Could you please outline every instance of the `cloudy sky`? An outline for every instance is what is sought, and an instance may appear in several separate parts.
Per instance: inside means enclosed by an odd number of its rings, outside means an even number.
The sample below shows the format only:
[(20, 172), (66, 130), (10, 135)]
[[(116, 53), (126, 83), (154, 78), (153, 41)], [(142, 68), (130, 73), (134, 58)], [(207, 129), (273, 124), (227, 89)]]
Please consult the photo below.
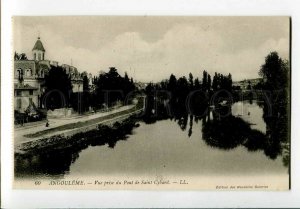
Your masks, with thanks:
[(95, 75), (100, 71), (106, 71), (111, 66), (115, 66), (122, 75), (126, 70), (130, 76), (139, 81), (159, 81), (168, 77), (172, 73), (178, 76), (188, 76), (190, 71), (195, 77), (202, 78), (202, 71), (206, 70), (213, 75), (215, 71), (225, 74), (231, 73), (235, 81), (247, 78), (258, 78), (258, 70), (263, 63), (266, 55), (271, 51), (277, 51), (282, 58), (289, 59), (289, 18), (285, 17), (147, 17), (126, 17), (110, 16), (94, 17), (82, 16), (80, 17), (13, 17), (13, 43), (15, 51), (26, 53), (29, 59), (33, 59), (31, 51), (39, 34), (46, 50), (45, 59), (54, 60), (60, 63), (72, 64), (82, 71), (87, 71)]

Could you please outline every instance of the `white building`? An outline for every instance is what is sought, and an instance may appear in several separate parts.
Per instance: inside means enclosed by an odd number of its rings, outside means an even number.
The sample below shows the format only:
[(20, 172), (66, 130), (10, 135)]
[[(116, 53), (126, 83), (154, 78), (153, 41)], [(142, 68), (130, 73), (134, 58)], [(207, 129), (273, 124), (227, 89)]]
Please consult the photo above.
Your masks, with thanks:
[[(15, 60), (14, 63), (14, 109), (22, 113), (30, 106), (42, 108), (41, 100), (41, 96), (45, 90), (45, 75), (48, 73), (52, 66), (58, 66), (58, 62), (54, 61), (45, 60), (45, 53), (46, 51), (39, 36), (32, 50), (32, 60)], [(82, 74), (78, 72), (77, 68), (64, 64), (62, 66), (70, 76), (74, 94), (75, 92), (83, 92), (83, 83)]]

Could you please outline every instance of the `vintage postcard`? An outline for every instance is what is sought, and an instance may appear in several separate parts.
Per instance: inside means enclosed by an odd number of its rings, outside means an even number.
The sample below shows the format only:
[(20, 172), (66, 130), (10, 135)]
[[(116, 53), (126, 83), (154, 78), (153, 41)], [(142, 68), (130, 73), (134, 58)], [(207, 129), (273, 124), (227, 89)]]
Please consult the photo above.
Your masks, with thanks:
[(287, 190), (291, 189), (290, 172), (290, 114), (291, 36), (290, 32), (291, 18), (275, 16), (248, 17), (166, 16), (14, 16), (12, 20), (14, 57), (13, 61), (14, 111), (14, 189), (37, 189), (152, 190), (215, 190), (219, 191), (272, 190)]

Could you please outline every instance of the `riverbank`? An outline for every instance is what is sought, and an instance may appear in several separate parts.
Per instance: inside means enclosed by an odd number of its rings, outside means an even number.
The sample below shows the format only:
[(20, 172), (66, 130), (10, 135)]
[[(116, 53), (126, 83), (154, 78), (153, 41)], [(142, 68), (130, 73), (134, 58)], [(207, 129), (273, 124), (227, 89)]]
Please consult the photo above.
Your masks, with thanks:
[(70, 150), (73, 152), (77, 150), (81, 150), (87, 148), (90, 144), (91, 146), (108, 144), (111, 148), (115, 145), (117, 141), (122, 139), (126, 139), (126, 135), (131, 132), (133, 128), (138, 127), (137, 120), (132, 113), (129, 117), (124, 117), (112, 123), (103, 123), (95, 125), (92, 129), (87, 129), (83, 130), (77, 129), (78, 131), (68, 135), (62, 134), (40, 139), (27, 142), (21, 144), (16, 151), (15, 154), (25, 156), (34, 154), (60, 152), (61, 149), (65, 151)]
[(106, 125), (111, 125), (117, 121), (122, 121), (129, 117), (142, 111), (142, 109), (138, 109), (133, 104), (128, 106), (124, 106), (109, 112), (101, 113), (87, 116), (79, 117), (72, 119), (54, 119), (50, 120), (51, 127), (45, 127), (45, 123), (34, 127), (29, 127), (15, 130), (15, 152), (24, 152), (25, 150), (34, 149), (38, 145), (39, 147), (42, 143), (44, 147), (48, 144), (53, 144), (58, 140), (62, 138), (70, 137), (76, 134), (80, 133), (84, 133), (94, 129), (98, 128), (99, 124)]

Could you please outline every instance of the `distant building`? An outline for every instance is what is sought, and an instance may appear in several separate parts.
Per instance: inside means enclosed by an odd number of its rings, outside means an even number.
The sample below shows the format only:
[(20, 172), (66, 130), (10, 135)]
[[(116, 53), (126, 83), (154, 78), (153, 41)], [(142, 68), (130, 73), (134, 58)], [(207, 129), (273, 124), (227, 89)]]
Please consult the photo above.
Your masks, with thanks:
[(250, 90), (256, 85), (260, 82), (264, 81), (263, 80), (262, 78), (257, 78), (255, 79), (246, 79), (241, 81), (233, 82), (233, 86), (235, 87), (239, 87), (241, 91), (242, 90)]
[(72, 89), (73, 93), (83, 92), (83, 81), (82, 74), (79, 73), (76, 67), (71, 66), (66, 64), (63, 64), (62, 67), (66, 72), (69, 76), (70, 75), (72, 85)]
[[(15, 60), (14, 63), (14, 109), (19, 112), (23, 113), (30, 107), (42, 108), (41, 96), (45, 91), (45, 75), (48, 73), (52, 66), (58, 66), (58, 62), (54, 61), (45, 60), (45, 53), (46, 51), (39, 36), (32, 50), (32, 60)], [(83, 92), (83, 81), (82, 76), (75, 67), (64, 64), (62, 66), (71, 77), (71, 81), (73, 88), (73, 92)]]

